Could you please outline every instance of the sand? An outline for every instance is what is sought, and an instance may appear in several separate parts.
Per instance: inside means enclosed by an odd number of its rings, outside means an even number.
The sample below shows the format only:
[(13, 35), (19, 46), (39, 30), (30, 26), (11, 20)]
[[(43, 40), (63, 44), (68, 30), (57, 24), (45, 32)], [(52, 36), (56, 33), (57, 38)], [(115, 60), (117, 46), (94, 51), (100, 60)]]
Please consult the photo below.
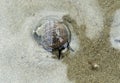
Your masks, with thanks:
[[(86, 37), (85, 33), (86, 27), (85, 25), (80, 26), (80, 28), (75, 31), (79, 34), (80, 43), (82, 48), (79, 52), (77, 52), (75, 57), (74, 58), (70, 58), (66, 57), (63, 62), (64, 63), (68, 65), (68, 70), (67, 74), (70, 80), (75, 80), (75, 83), (120, 83), (120, 53), (118, 49), (113, 48), (110, 42), (111, 23), (113, 22), (113, 16), (115, 11), (120, 7), (119, 3), (120, 4), (119, 0), (99, 0), (99, 3), (102, 8), (102, 10), (104, 13), (104, 28), (102, 32), (101, 31), (101, 36), (98, 38), (90, 40), (90, 39)], [(100, 66), (99, 67), (98, 69), (92, 69), (92, 65), (88, 62), (95, 63)], [(117, 19), (116, 23), (118, 21)], [(112, 31), (114, 29), (113, 27)], [(117, 30), (119, 30), (118, 28)]]
[[(120, 31), (119, 24), (120, 22), (118, 17), (120, 17), (120, 10), (118, 10), (120, 7), (120, 1), (118, 0), (61, 0), (7, 0), (0, 0), (0, 57), (0, 83), (120, 83), (120, 53), (118, 49), (120, 48), (119, 43), (114, 42), (114, 39), (119, 38)], [(51, 57), (53, 54), (48, 52), (38, 45), (34, 39), (33, 40), (32, 32), (36, 27), (38, 25), (41, 17), (48, 15), (57, 15), (61, 17), (64, 16), (64, 22), (68, 21), (73, 25), (72, 36), (73, 34), (71, 45), (75, 51), (75, 52), (66, 53), (62, 60), (58, 60)], [(94, 67), (96, 63), (97, 67)]]

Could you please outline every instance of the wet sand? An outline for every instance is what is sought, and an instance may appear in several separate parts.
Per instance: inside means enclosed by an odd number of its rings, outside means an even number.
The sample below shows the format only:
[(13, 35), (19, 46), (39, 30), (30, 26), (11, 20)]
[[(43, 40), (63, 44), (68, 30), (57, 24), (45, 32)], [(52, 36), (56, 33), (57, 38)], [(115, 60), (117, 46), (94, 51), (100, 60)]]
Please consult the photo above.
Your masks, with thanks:
[[(71, 58), (72, 57), (66, 56), (64, 59), (63, 63), (67, 65), (68, 65), (67, 70), (67, 75), (70, 80), (75, 80), (75, 83), (120, 83), (120, 52), (112, 47), (111, 46), (110, 39), (109, 41), (110, 35), (110, 27), (113, 20), (113, 14), (119, 7), (120, 9), (120, 1), (118, 0), (99, 0), (99, 3), (102, 8), (102, 10), (104, 13), (104, 25), (103, 30), (101, 33), (100, 37), (95, 39), (91, 40), (90, 39), (86, 37), (85, 33), (86, 27), (87, 26), (83, 25), (78, 28), (77, 24), (75, 30), (77, 34), (79, 37), (81, 48), (75, 55), (75, 56)], [(92, 69), (92, 65), (89, 62), (98, 64), (99, 68), (97, 69)], [(75, 25), (74, 21), (73, 22)]]
[[(120, 83), (120, 52), (112, 47), (109, 39), (111, 35), (110, 34), (110, 30), (114, 15), (115, 11), (120, 8), (120, 0), (98, 0), (100, 4), (97, 4), (97, 0), (11, 0), (9, 1), (3, 0), (0, 1), (1, 8), (0, 13), (1, 22), (0, 27), (0, 39), (1, 37), (0, 44), (0, 83), (10, 83), (8, 82), (15, 83), (75, 83), (90, 83)], [(69, 14), (71, 18), (68, 16), (64, 17), (64, 21), (69, 21), (74, 26), (74, 32), (78, 35), (79, 45), (76, 49), (77, 44), (76, 41), (70, 43), (72, 43), (71, 47), (75, 47), (77, 52), (67, 54), (65, 53), (66, 56), (61, 60), (51, 58), (52, 54), (46, 51), (40, 46), (36, 42), (32, 37), (32, 33), (33, 29), (37, 27), (37, 23), (39, 23), (40, 17), (50, 15), (54, 15), (65, 14), (61, 16)], [(104, 20), (104, 27), (103, 24), (103, 18)], [(91, 39), (87, 38), (91, 36)], [(101, 33), (99, 36), (99, 32)], [(101, 26), (103, 29), (102, 31)], [(94, 33), (97, 32), (98, 34)], [(97, 66), (94, 65), (97, 64)]]

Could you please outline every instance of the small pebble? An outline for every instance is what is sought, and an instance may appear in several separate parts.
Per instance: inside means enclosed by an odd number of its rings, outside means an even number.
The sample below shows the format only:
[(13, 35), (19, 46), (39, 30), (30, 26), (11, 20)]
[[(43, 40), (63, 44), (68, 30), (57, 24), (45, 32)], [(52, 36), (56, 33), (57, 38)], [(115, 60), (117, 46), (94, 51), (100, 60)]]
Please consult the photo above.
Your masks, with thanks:
[(96, 70), (100, 67), (96, 62), (92, 61), (88, 61), (88, 62), (91, 66), (92, 71), (93, 70)]

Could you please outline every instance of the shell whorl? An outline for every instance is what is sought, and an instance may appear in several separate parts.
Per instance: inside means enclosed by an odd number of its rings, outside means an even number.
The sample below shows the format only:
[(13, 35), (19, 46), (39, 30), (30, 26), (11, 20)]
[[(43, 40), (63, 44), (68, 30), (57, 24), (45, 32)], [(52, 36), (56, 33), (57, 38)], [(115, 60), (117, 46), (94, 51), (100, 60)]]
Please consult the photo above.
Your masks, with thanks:
[(47, 18), (43, 18), (40, 23), (40, 26), (36, 28), (35, 32), (37, 36), (37, 38), (38, 36), (40, 40), (39, 41), (39, 42), (43, 47), (45, 49), (48, 51), (52, 51), (59, 48), (60, 47), (64, 45), (65, 48), (67, 46), (66, 43), (70, 42), (71, 37), (70, 36), (70, 32), (68, 28), (61, 20), (59, 22), (59, 19), (52, 17), (45, 17)]

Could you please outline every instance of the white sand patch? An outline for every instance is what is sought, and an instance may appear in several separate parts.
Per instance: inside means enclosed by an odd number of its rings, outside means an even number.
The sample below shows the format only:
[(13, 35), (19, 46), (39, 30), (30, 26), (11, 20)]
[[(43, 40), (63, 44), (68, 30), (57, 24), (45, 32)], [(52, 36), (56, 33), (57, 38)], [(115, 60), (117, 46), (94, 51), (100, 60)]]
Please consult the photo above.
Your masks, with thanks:
[(79, 22), (78, 20), (78, 24), (81, 24), (81, 21), (82, 20), (82, 23), (86, 25), (87, 29), (86, 32), (87, 38), (88, 36), (91, 40), (92, 39), (96, 37), (99, 37), (101, 30), (102, 32), (103, 24), (103, 14), (101, 10), (97, 1), (98, 0), (86, 0), (82, 1), (84, 0), (78, 0), (80, 1), (76, 0), (78, 1), (74, 0), (76, 1), (76, 5), (78, 9), (77, 9), (79, 12), (80, 17), (83, 17), (81, 19)]
[(120, 8), (118, 11), (117, 9), (114, 15), (113, 22), (111, 26), (111, 30), (110, 34), (111, 38), (110, 36), (110, 41), (112, 45), (112, 47), (117, 48), (115, 49), (120, 49)]

